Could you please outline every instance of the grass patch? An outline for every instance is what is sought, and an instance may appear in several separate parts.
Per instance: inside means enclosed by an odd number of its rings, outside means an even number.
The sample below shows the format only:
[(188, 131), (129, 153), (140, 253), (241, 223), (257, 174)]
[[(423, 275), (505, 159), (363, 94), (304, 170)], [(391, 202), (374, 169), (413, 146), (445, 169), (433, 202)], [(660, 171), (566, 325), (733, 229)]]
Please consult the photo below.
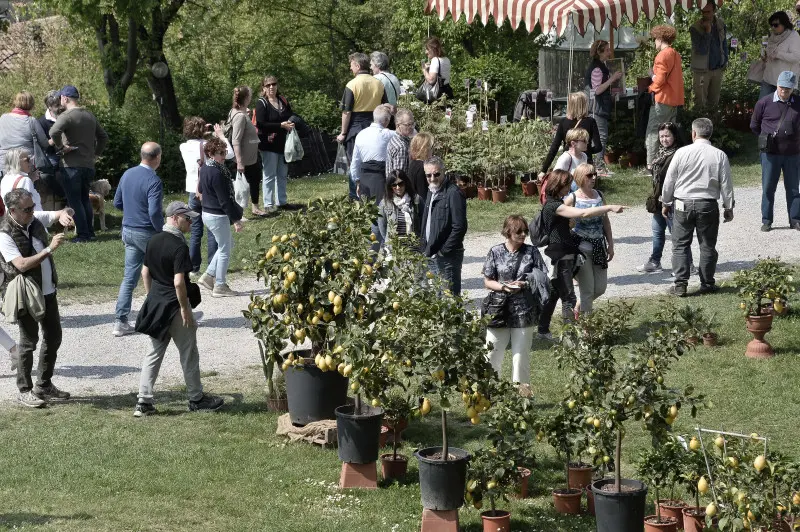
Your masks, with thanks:
[[(131, 417), (136, 395), (88, 397), (37, 412), (10, 406), (0, 409), (0, 433), (4, 434), (0, 465), (4, 478), (0, 493), (0, 529), (21, 528), (51, 531), (136, 530), (261, 530), (418, 531), (421, 512), (416, 460), (411, 459), (407, 481), (370, 492), (337, 490), (340, 465), (335, 451), (304, 444), (289, 444), (275, 435), (277, 415), (266, 412), (260, 368), (254, 363), (243, 376), (207, 379), (208, 391), (225, 395), (228, 406), (216, 415), (187, 414), (185, 393), (179, 388), (155, 394), (160, 415), (138, 420)], [(715, 404), (715, 408), (701, 411), (696, 422), (683, 412), (673, 425), (677, 433), (691, 432), (696, 425), (770, 437), (769, 448), (800, 456), (800, 425), (796, 424), (796, 391), (800, 386), (800, 314), (776, 320), (769, 336), (778, 356), (768, 361), (751, 361), (743, 356), (748, 338), (735, 294), (726, 289), (720, 293), (684, 301), (716, 312), (720, 325), (721, 347), (696, 349), (674, 365), (666, 382), (676, 386), (692, 384)], [(533, 498), (523, 501), (513, 500), (500, 506), (513, 512), (512, 529), (545, 532), (587, 531), (594, 528), (590, 517), (558, 517), (551, 508), (550, 490), (564, 483), (561, 466), (549, 446), (532, 441), (538, 458), (531, 481)], [(550, 348), (537, 341), (531, 357), (532, 386), (543, 410), (561, 399), (566, 376), (557, 368)], [(404, 455), (440, 441), (437, 409), (426, 418), (414, 420), (405, 434)], [(452, 412), (451, 445), (475, 449), (485, 434), (481, 426), (471, 427), (461, 407)], [(625, 439), (622, 473), (634, 477), (632, 461), (649, 443), (649, 436), (632, 424)], [(658, 301), (637, 299), (633, 336), (641, 337)], [(460, 514), (463, 531), (481, 531), (478, 511), (463, 508)], [(504, 372), (507, 378), (511, 369), (507, 356)]]

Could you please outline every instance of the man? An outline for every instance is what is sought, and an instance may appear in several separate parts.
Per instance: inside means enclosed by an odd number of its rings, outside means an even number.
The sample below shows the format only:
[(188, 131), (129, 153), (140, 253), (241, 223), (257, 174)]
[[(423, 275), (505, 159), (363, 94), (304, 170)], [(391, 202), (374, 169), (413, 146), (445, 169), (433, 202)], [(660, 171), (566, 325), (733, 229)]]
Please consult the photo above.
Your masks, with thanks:
[[(48, 236), (45, 227), (57, 220), (66, 227), (73, 222), (66, 210), (56, 211), (34, 211), (34, 202), (31, 193), (18, 187), (7, 193), (4, 199), (7, 211), (6, 216), (0, 220), (0, 269), (4, 275), (2, 290), (5, 299), (17, 296), (6, 292), (10, 282), (20, 275), (33, 282), (43, 297), (44, 307), (40, 308), (41, 316), (27, 311), (16, 315), (19, 326), (19, 339), (17, 359), (17, 385), (19, 390), (18, 401), (24, 406), (37, 408), (45, 406), (49, 400), (69, 400), (70, 394), (57, 388), (51, 381), (62, 337), (62, 331), (56, 293), (58, 280), (52, 255), (64, 240), (64, 233), (54, 235), (47, 246)], [(40, 324), (42, 329), (42, 341), (38, 370), (39, 374), (35, 387), (32, 380), (33, 354), (37, 344)]]
[(673, 251), (672, 263), (675, 280), (670, 293), (685, 298), (691, 266), (691, 256), (688, 252), (696, 231), (700, 250), (699, 273), (701, 284), (699, 294), (717, 291), (714, 278), (718, 256), (715, 248), (719, 229), (719, 207), (717, 201), (721, 196), (724, 210), (724, 222), (733, 220), (734, 194), (729, 161), (725, 153), (711, 145), (710, 140), (713, 130), (713, 123), (707, 118), (698, 118), (692, 122), (692, 144), (677, 150), (668, 169), (662, 190), (663, 216), (668, 217), (673, 210), (673, 225), (672, 229)]
[[(352, 161), (355, 140), (358, 133), (369, 126), (373, 118), (372, 114), (377, 106), (388, 101), (383, 84), (370, 74), (369, 67), (370, 62), (368, 56), (362, 53), (354, 53), (349, 56), (350, 69), (355, 77), (346, 84), (341, 103), (342, 114), (341, 121), (341, 132), (337, 137), (337, 142), (345, 144), (349, 161)], [(349, 181), (349, 199), (358, 199), (355, 181), (351, 177)]]
[(69, 206), (73, 208), (77, 234), (71, 241), (81, 243), (95, 239), (92, 208), (89, 198), (89, 186), (95, 175), (94, 165), (96, 157), (102, 153), (108, 140), (108, 136), (91, 112), (78, 105), (80, 94), (74, 86), (68, 84), (59, 92), (61, 104), (65, 109), (58, 117), (50, 131), (50, 135), (57, 150), (62, 152), (62, 172), (64, 189)]
[(716, 15), (717, 4), (710, 0), (701, 10), (701, 18), (690, 27), (691, 45), (691, 67), (693, 75), (693, 89), (696, 107), (714, 110), (718, 109), (722, 77), (728, 61), (729, 52), (726, 35), (726, 26), (723, 20)]
[[(396, 134), (389, 140), (386, 157), (386, 177), (388, 178), (393, 170), (400, 170), (407, 172), (409, 164), (410, 141), (414, 132), (415, 124), (413, 113), (409, 109), (404, 108), (397, 110), (395, 117), (396, 123)], [(414, 191), (418, 194), (423, 195), (420, 191)]]
[(378, 203), (383, 199), (385, 186), (387, 147), (390, 141), (396, 134), (387, 128), (391, 114), (391, 106), (387, 104), (381, 104), (374, 109), (373, 114), (374, 121), (369, 127), (359, 132), (354, 145), (351, 163), (351, 179), (357, 184), (357, 197), (366, 196)]
[(429, 260), (431, 272), (443, 278), (454, 295), (459, 295), (461, 290), (461, 271), (464, 254), (463, 240), (467, 231), (466, 200), (455, 183), (446, 178), (444, 164), (440, 158), (433, 157), (425, 161), (424, 169), (429, 189), (423, 213), (422, 228), (422, 252)]
[(192, 266), (184, 234), (191, 230), (191, 220), (200, 215), (182, 202), (176, 201), (168, 205), (166, 211), (166, 222), (162, 231), (152, 237), (147, 245), (142, 272), (142, 277), (147, 295), (137, 319), (136, 331), (151, 336), (152, 351), (144, 357), (137, 404), (134, 411), (134, 417), (141, 417), (156, 413), (153, 390), (167, 348), (171, 339), (178, 349), (189, 400), (188, 411), (216, 411), (225, 403), (221, 397), (204, 394), (200, 378), (199, 359), (196, 335), (197, 324), (193, 318), (191, 300), (195, 307), (200, 301), (200, 291), (196, 284), (186, 282)]
[(119, 337), (134, 333), (134, 328), (129, 324), (128, 317), (131, 309), (133, 292), (137, 286), (147, 245), (151, 237), (162, 230), (163, 222), (162, 210), (163, 194), (163, 185), (156, 172), (160, 164), (162, 152), (161, 148), (156, 142), (146, 142), (141, 149), (141, 161), (139, 165), (126, 171), (121, 178), (115, 194), (114, 206), (123, 212), (122, 227), (122, 240), (125, 246), (125, 266), (115, 311), (114, 336)]
[(761, 206), (762, 224), (761, 231), (766, 232), (772, 230), (773, 218), (774, 196), (782, 171), (786, 193), (787, 211), (790, 227), (800, 230), (800, 159), (800, 98), (792, 93), (797, 81), (796, 75), (791, 71), (782, 71), (777, 79), (777, 91), (760, 99), (755, 106), (750, 125), (752, 131), (760, 137), (759, 145), (766, 143), (761, 150), (762, 178), (762, 197)]
[(373, 76), (382, 82), (388, 103), (392, 106), (393, 114), (396, 109), (398, 99), (401, 92), (401, 87), (399, 79), (389, 70), (390, 65), (388, 56), (384, 52), (375, 51), (370, 56), (370, 68)]

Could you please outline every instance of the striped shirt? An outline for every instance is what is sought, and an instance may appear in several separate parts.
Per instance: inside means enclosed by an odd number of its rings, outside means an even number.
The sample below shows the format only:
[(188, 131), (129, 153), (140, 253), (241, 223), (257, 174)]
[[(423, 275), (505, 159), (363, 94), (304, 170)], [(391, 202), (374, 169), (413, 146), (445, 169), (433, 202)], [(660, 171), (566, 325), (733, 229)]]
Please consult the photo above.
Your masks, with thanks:
[(401, 170), (407, 172), (409, 164), (409, 156), (410, 138), (397, 134), (390, 139), (387, 147), (386, 164), (386, 175), (388, 178), (393, 170)]

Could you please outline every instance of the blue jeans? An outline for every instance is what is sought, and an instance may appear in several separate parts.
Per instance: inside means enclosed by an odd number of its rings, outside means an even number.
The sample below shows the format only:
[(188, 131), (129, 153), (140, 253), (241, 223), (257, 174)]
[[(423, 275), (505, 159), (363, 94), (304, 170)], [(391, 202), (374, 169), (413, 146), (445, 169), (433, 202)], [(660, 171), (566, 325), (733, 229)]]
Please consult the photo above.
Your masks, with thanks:
[[(661, 212), (654, 213), (651, 224), (653, 235), (653, 249), (650, 257), (650, 261), (660, 264), (666, 239), (666, 234), (667, 228), (672, 233), (673, 213), (675, 212), (671, 210), (668, 219), (663, 216)], [(690, 265), (693, 264), (693, 261), (691, 248), (687, 248), (686, 251), (688, 255)]]
[(772, 85), (763, 81), (762, 81), (760, 85), (760, 89), (759, 98), (760, 99), (767, 95), (774, 93), (777, 89), (777, 85)]
[(460, 296), (461, 288), (461, 273), (464, 254), (464, 250), (455, 251), (443, 256), (435, 255), (429, 258), (429, 266), (432, 273), (441, 277), (445, 282), (447, 287), (453, 295)]
[(203, 221), (215, 238), (218, 245), (218, 249), (210, 260), (205, 273), (210, 276), (215, 277), (215, 285), (219, 286), (226, 283), (226, 277), (233, 245), (233, 239), (230, 220), (227, 215), (216, 215), (203, 212), (202, 217)]
[(263, 163), (263, 177), (262, 186), (264, 207), (268, 208), (279, 205), (287, 205), (287, 200), (286, 190), (288, 171), (288, 165), (285, 160), (283, 153), (276, 153), (262, 150), (261, 155)]
[[(204, 231), (204, 225), (201, 217), (197, 217), (191, 219), (191, 229), (189, 245), (189, 252), (194, 274), (199, 272), (202, 262), (201, 244)], [(218, 246), (213, 234), (209, 231), (207, 237), (207, 255), (210, 259), (216, 251)], [(201, 207), (201, 202), (198, 201), (194, 193), (189, 193), (188, 205), (190, 209), (202, 212)]]
[(120, 286), (115, 313), (117, 321), (127, 322), (131, 308), (133, 293), (138, 283), (142, 268), (144, 256), (148, 242), (155, 232), (141, 229), (130, 228), (123, 226), (122, 231), (122, 241), (125, 246), (125, 259), (123, 279)]
[(781, 173), (783, 171), (784, 186), (786, 194), (787, 212), (790, 224), (800, 222), (800, 171), (797, 166), (800, 162), (800, 155), (782, 155), (761, 153), (762, 173), (762, 194), (761, 211), (763, 224), (772, 224), (773, 220), (774, 197)]
[(95, 171), (93, 168), (79, 168), (63, 167), (62, 172), (64, 189), (68, 205), (75, 211), (73, 217), (76, 227), (76, 232), (78, 238), (87, 240), (94, 237), (95, 233), (93, 227), (93, 212), (89, 198), (90, 182), (94, 179)]

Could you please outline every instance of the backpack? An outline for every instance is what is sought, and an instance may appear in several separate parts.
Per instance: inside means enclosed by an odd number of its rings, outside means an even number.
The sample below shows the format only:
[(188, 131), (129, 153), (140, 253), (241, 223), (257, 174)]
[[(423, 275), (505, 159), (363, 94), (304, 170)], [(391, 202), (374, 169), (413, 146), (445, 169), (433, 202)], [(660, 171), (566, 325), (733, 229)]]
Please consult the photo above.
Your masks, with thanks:
[(543, 216), (544, 208), (537, 214), (529, 225), (529, 235), (532, 245), (537, 248), (549, 246), (549, 231), (547, 227)]
[(222, 130), (224, 135), (227, 139), (229, 143), (232, 143), (233, 122), (233, 118), (239, 113), (243, 114), (247, 119), (247, 115), (242, 111), (236, 110), (236, 112), (232, 108), (227, 117), (227, 118), (223, 124)]

